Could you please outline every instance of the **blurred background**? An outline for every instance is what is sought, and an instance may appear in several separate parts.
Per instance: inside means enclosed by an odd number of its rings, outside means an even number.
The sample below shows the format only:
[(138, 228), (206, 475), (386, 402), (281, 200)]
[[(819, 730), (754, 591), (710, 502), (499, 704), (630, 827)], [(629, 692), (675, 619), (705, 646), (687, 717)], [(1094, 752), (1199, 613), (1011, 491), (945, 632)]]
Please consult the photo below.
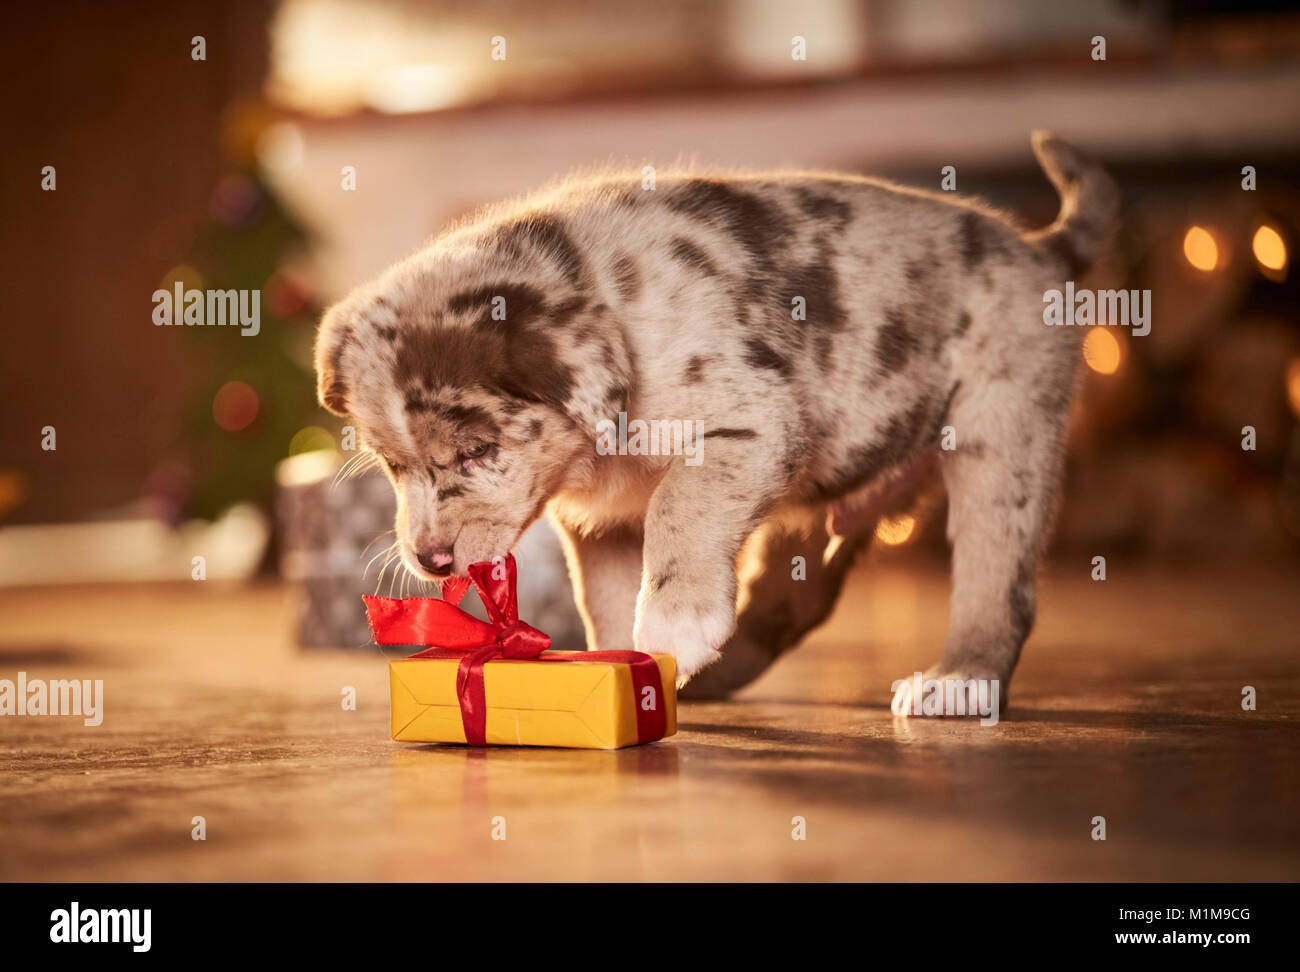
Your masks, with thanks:
[[(128, 5), (49, 3), (7, 13), (3, 249), (5, 421), (0, 428), (0, 586), (284, 576), (298, 594), (297, 639), (309, 645), (365, 641), (356, 594), (381, 588), (392, 502), (385, 481), (365, 476), (335, 481), (349, 454), (345, 425), (316, 407), (309, 355), (319, 310), (469, 209), (592, 164), (665, 165), (681, 159), (748, 168), (799, 166), (878, 174), (932, 190), (952, 165), (959, 193), (981, 196), (1038, 226), (1054, 218), (1058, 200), (1031, 157), (1029, 131), (1045, 126), (1102, 156), (1126, 194), (1124, 231), (1104, 284), (1153, 291), (1151, 335), (1097, 327), (1085, 341), (1086, 387), (1076, 409), (1056, 556), (1105, 553), (1172, 564), (1207, 558), (1294, 565), (1300, 543), (1300, 284), (1292, 266), (1300, 229), (1300, 15), (1281, 4), (1254, 2), (1035, 2), (1031, 0), (624, 0), (602, 4), (559, 0), (292, 0), (220, 4), (147, 0)], [(153, 293), (183, 286), (260, 291), (261, 329), (155, 327)], [(531, 536), (524, 581), (539, 586), (531, 620), (559, 636), (576, 630), (570, 609), (550, 596), (567, 582), (546, 528)], [(881, 523), (875, 557), (942, 557), (942, 497)]]

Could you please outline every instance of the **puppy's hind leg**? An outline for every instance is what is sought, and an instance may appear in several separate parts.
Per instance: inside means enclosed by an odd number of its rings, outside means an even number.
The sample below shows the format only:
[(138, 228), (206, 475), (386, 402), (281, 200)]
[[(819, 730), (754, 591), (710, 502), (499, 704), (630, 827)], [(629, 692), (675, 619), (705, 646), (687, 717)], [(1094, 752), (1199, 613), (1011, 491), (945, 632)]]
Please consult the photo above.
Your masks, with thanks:
[[(781, 655), (796, 646), (808, 632), (828, 618), (838, 600), (847, 573), (859, 553), (868, 545), (876, 524), (875, 516), (854, 523), (848, 537), (833, 536), (827, 529), (827, 513), (817, 509), (800, 530), (796, 524), (773, 520), (764, 523), (747, 542), (740, 559), (737, 630), (723, 649), (721, 660), (699, 674), (680, 691), (683, 698), (720, 699), (755, 680)], [(796, 576), (795, 557), (803, 558), (802, 571)]]
[[(1035, 619), (1035, 573), (1053, 518), (1063, 463), (1064, 432), (1073, 380), (1073, 361), (1061, 361), (1049, 366), (1050, 373), (1026, 384), (996, 378), (957, 390), (948, 417), (957, 435), (956, 449), (942, 454), (942, 469), (948, 494), (948, 535), (953, 548), (950, 626), (940, 661), (925, 673), (925, 679), (940, 680), (944, 691), (944, 714), (978, 715), (981, 691), (986, 704), (996, 696), (998, 707), (1004, 706), (1010, 678)], [(914, 698), (914, 680), (904, 679), (896, 685), (892, 708), (897, 715), (938, 714)]]

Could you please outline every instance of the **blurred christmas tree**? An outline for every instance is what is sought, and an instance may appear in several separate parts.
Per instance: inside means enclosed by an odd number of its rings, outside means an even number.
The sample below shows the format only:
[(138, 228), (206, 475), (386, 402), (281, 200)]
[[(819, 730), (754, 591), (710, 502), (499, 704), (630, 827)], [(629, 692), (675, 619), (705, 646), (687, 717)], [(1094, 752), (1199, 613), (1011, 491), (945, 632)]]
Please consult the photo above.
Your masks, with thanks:
[(161, 287), (181, 281), (187, 289), (237, 291), (243, 306), (259, 312), (257, 329), (186, 327), (187, 337), (196, 360), (196, 381), (182, 436), (190, 480), (188, 513), (210, 519), (237, 502), (252, 501), (269, 510), (272, 497), (274, 466), (288, 455), (314, 448), (334, 446), (332, 433), (314, 424), (323, 417), (315, 402), (311, 355), (314, 327), (320, 308), (296, 267), (310, 242), (310, 233), (289, 215), (259, 176), (248, 170), (224, 176), (212, 196), (207, 224), (200, 230), (188, 264), (175, 268)]

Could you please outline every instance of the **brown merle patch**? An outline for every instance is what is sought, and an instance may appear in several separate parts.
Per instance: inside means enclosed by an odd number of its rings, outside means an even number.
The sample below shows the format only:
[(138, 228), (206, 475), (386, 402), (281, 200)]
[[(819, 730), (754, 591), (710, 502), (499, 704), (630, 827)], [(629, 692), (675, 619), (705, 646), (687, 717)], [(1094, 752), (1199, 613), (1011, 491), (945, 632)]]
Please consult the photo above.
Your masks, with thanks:
[(572, 397), (575, 381), (573, 369), (565, 363), (555, 343), (544, 336), (533, 334), (527, 342), (512, 341), (506, 365), (497, 375), (498, 387), (509, 394), (529, 400), (550, 402), (562, 406)]
[[(573, 296), (565, 300), (560, 301), (544, 309), (542, 313), (547, 325), (553, 327), (562, 327), (566, 325), (587, 308), (587, 300), (580, 296)], [(602, 304), (593, 309), (594, 315), (606, 310)]]
[(527, 215), (504, 224), (491, 230), (491, 241), (509, 254), (518, 257), (534, 256), (555, 265), (569, 284), (577, 288), (585, 278), (585, 262), (580, 251), (561, 220), (551, 213), (540, 212)]
[(704, 368), (712, 356), (693, 355), (688, 361), (684, 374), (684, 381), (689, 384), (698, 383), (704, 376)]
[(703, 438), (717, 438), (745, 440), (758, 438), (758, 434), (755, 430), (747, 428), (720, 428), (708, 430), (704, 434)]
[(799, 186), (795, 191), (801, 210), (812, 218), (828, 223), (837, 231), (845, 229), (852, 218), (853, 210), (850, 204), (827, 193), (818, 191), (806, 186)]
[(474, 428), (490, 435), (495, 435), (499, 433), (499, 428), (493, 416), (485, 409), (476, 405), (465, 405), (458, 403), (447, 403), (439, 406), (437, 410), (444, 417), (459, 427), (466, 428)]
[[(499, 283), (477, 287), (455, 294), (447, 300), (448, 311), (457, 314), (472, 313), (476, 315), (475, 322), (480, 325), (499, 325), (524, 326), (541, 317), (547, 310), (547, 302), (541, 291), (529, 285), (503, 281)], [(498, 296), (504, 299), (504, 319), (499, 321), (493, 319), (491, 315), (493, 302)]]
[(613, 264), (612, 271), (614, 278), (615, 287), (619, 295), (624, 301), (631, 302), (637, 299), (642, 289), (642, 281), (641, 274), (634, 259), (629, 254), (621, 254)]
[(1000, 224), (973, 211), (967, 211), (959, 218), (958, 233), (958, 246), (964, 268), (969, 271), (991, 259), (1011, 256), (1011, 244), (1010, 231)]
[(653, 574), (649, 579), (648, 586), (651, 593), (655, 593), (674, 580), (676, 576), (676, 572), (673, 566), (674, 562), (670, 561), (661, 573)]
[(875, 347), (875, 354), (881, 373), (887, 375), (900, 371), (920, 348), (920, 342), (909, 323), (907, 315), (901, 308), (893, 308), (886, 312), (886, 320), (879, 330)]
[(683, 237), (677, 237), (671, 243), (671, 256), (686, 267), (707, 277), (717, 276), (718, 272), (717, 268), (707, 254), (694, 243)]
[(417, 386), (411, 385), (405, 389), (404, 406), (407, 414), (432, 416), (459, 429), (470, 429), (491, 437), (499, 435), (500, 429), (495, 417), (486, 409), (476, 405), (466, 405), (454, 402), (439, 402), (429, 393)]
[(778, 352), (765, 342), (755, 338), (749, 338), (744, 341), (746, 363), (754, 368), (774, 371), (786, 379), (790, 378), (793, 369), (790, 360)]
[(777, 270), (776, 258), (791, 235), (790, 221), (779, 208), (754, 194), (722, 181), (707, 179), (691, 179), (663, 191), (663, 200), (675, 211), (717, 228), (731, 237), (748, 256), (752, 265), (749, 286), (751, 299), (761, 299), (766, 284)]
[(575, 379), (573, 373), (548, 329), (537, 327), (505, 327), (502, 321), (497, 326), (472, 328), (422, 327), (404, 329), (399, 335), (393, 368), (394, 382), (403, 389), (478, 388), (526, 402), (548, 402), (562, 406), (571, 397)]
[(833, 254), (824, 236), (817, 239), (818, 255), (813, 261), (790, 272), (784, 282), (785, 296), (787, 303), (796, 296), (802, 296), (806, 299), (807, 321), (813, 326), (834, 332), (842, 330), (846, 325), (848, 316), (840, 300), (838, 279), (832, 264)]
[(607, 408), (613, 412), (625, 411), (630, 393), (629, 389), (625, 385), (615, 384), (608, 387), (605, 391), (603, 400)]
[(419, 386), (407, 387), (404, 397), (404, 409), (409, 414), (428, 413), (433, 414), (436, 410), (436, 404)]

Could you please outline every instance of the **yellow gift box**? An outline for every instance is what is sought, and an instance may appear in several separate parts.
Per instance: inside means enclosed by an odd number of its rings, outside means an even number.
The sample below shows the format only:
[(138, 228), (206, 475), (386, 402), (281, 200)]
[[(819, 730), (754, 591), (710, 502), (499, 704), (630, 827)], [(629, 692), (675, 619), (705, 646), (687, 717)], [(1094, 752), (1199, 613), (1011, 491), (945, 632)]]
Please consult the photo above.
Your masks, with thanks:
[[(611, 749), (657, 740), (676, 733), (675, 661), (671, 656), (625, 651), (569, 652), (549, 651), (550, 637), (518, 618), (515, 560), (510, 554), (499, 561), (469, 564), (468, 577), (444, 581), (441, 599), (364, 597), (376, 644), (431, 646), (411, 656), (390, 662), (392, 736), (397, 741), (466, 743), (472, 745), (523, 745)], [(489, 617), (478, 619), (457, 607), (472, 582)]]
[[(635, 693), (630, 664), (605, 661), (553, 661), (497, 658), (483, 665), (482, 671), (486, 701), (485, 737), (488, 745), (522, 745), (601, 749), (613, 749), (638, 744), (637, 708), (646, 701)], [(458, 660), (451, 658), (404, 658), (390, 661), (392, 738), (404, 742), (467, 743), (457, 688)], [(649, 701), (664, 708), (666, 737), (676, 733), (675, 660), (669, 655), (654, 655), (660, 673), (662, 698)], [(583, 652), (547, 652), (543, 654), (581, 656)]]

